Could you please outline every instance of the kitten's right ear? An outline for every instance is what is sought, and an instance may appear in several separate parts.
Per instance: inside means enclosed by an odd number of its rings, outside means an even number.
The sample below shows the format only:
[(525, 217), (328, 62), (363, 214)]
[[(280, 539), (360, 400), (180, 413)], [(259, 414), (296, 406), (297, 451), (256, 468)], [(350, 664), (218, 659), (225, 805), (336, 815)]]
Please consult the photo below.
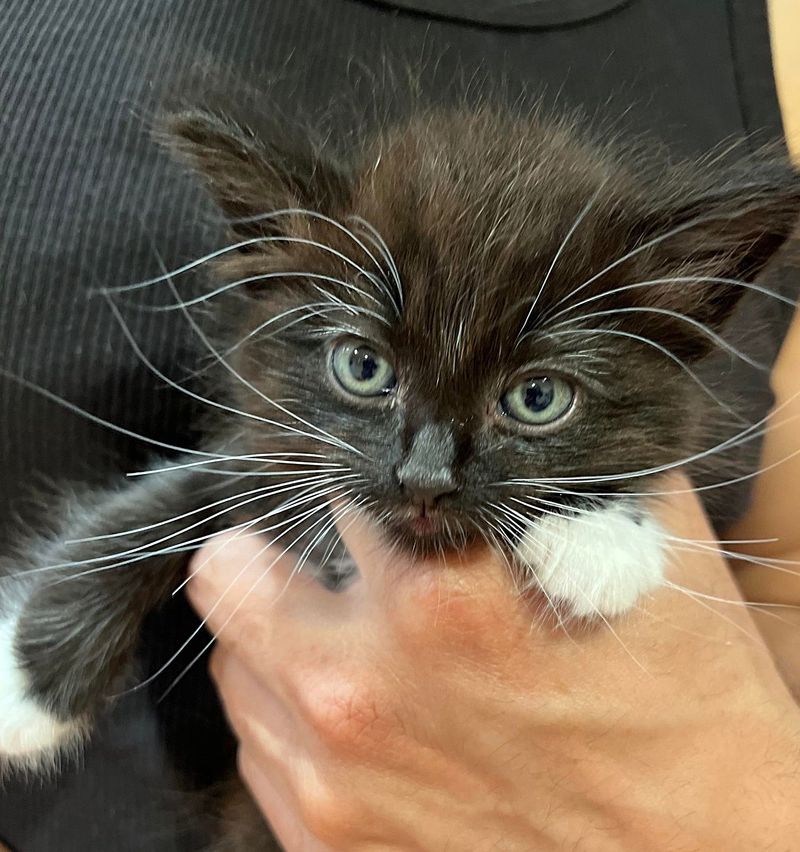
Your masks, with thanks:
[(224, 113), (193, 107), (163, 114), (161, 122), (161, 135), (175, 154), (203, 176), (218, 205), (229, 219), (232, 230), (243, 239), (281, 233), (285, 217), (268, 218), (268, 214), (285, 209), (309, 209), (327, 215), (346, 204), (352, 184), (346, 170), (308, 147), (277, 141), (277, 133), (248, 121), (238, 121)]

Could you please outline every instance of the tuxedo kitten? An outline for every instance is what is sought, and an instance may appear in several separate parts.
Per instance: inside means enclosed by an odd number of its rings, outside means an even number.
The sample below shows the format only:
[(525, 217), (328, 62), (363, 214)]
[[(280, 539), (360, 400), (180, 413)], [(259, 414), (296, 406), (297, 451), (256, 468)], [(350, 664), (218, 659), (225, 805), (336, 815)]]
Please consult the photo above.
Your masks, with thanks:
[[(664, 162), (616, 143), (597, 142), (566, 120), (514, 116), (483, 108), (423, 113), (376, 135), (344, 158), (275, 143), (256, 118), (192, 107), (164, 119), (172, 148), (201, 174), (230, 223), (232, 242), (212, 255), (213, 283), (195, 302), (204, 306), (202, 316), (183, 302), (187, 322), (209, 353), (212, 377), (205, 392), (185, 391), (208, 404), (201, 445), (181, 456), (156, 458), (147, 473), (63, 499), (53, 531), (28, 538), (0, 567), (0, 765), (31, 766), (79, 743), (129, 678), (142, 620), (180, 585), (190, 553), (217, 530), (234, 527), (239, 535), (266, 534), (332, 587), (346, 583), (353, 570), (336, 534), (337, 522), (351, 512), (365, 512), (391, 545), (413, 555), (436, 556), (482, 541), (509, 561), (522, 588), (535, 591), (559, 621), (619, 617), (662, 583), (668, 538), (652, 515), (652, 495), (663, 489), (662, 475), (678, 467), (711, 486), (734, 480), (741, 471), (716, 461), (762, 434), (764, 421), (744, 426), (737, 410), (738, 388), (703, 382), (697, 365), (726, 345), (723, 328), (744, 292), (764, 290), (752, 280), (786, 239), (800, 210), (800, 178), (784, 163), (768, 156), (735, 165), (709, 160), (697, 164)], [(180, 271), (145, 285), (179, 290)]]

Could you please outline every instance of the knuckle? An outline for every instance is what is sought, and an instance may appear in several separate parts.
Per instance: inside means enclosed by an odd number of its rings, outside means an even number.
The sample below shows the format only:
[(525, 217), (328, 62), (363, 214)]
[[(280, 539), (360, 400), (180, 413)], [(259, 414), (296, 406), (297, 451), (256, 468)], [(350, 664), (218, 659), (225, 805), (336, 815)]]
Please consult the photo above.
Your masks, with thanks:
[(359, 813), (359, 809), (343, 795), (317, 779), (314, 781), (305, 783), (301, 794), (299, 806), (301, 819), (307, 830), (325, 845), (335, 849), (352, 849), (360, 831), (366, 823), (365, 815)]
[(307, 683), (303, 691), (302, 706), (303, 715), (325, 745), (334, 752), (359, 752), (368, 751), (383, 744), (395, 734), (398, 728), (398, 722), (379, 686), (341, 675), (330, 675), (313, 683)]
[(269, 644), (270, 639), (269, 624), (265, 622), (258, 612), (254, 612), (244, 607), (239, 607), (238, 611), (234, 611), (230, 616), (225, 618), (224, 629), (220, 630), (216, 638), (219, 646), (232, 656), (242, 660), (246, 660), (260, 657), (262, 649)]

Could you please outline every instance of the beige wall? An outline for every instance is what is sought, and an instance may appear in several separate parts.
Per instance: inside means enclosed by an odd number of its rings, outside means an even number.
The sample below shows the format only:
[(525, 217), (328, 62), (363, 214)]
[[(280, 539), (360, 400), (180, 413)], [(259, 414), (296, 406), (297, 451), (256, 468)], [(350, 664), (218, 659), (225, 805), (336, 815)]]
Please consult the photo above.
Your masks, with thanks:
[(795, 161), (800, 162), (800, 0), (769, 0), (769, 12), (773, 57), (777, 87), (788, 144)]

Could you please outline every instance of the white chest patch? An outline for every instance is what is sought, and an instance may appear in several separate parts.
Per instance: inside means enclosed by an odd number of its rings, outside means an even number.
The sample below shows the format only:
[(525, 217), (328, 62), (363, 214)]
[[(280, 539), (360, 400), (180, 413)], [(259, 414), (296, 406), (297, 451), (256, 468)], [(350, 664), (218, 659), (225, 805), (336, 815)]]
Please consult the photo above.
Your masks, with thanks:
[(652, 516), (639, 506), (620, 499), (605, 508), (573, 515), (557, 516), (547, 515), (533, 523), (517, 545), (516, 557), (532, 571), (531, 586), (540, 588), (572, 616), (582, 618), (617, 616), (633, 608), (639, 598), (660, 586), (663, 582), (666, 559), (666, 534)]
[(55, 717), (28, 696), (28, 685), (26, 675), (19, 665), (14, 649), (17, 617), (7, 615), (0, 618), (0, 777), (6, 767), (41, 768), (53, 762), (59, 754), (73, 749), (82, 739), (83, 729), (79, 722), (64, 722)]

